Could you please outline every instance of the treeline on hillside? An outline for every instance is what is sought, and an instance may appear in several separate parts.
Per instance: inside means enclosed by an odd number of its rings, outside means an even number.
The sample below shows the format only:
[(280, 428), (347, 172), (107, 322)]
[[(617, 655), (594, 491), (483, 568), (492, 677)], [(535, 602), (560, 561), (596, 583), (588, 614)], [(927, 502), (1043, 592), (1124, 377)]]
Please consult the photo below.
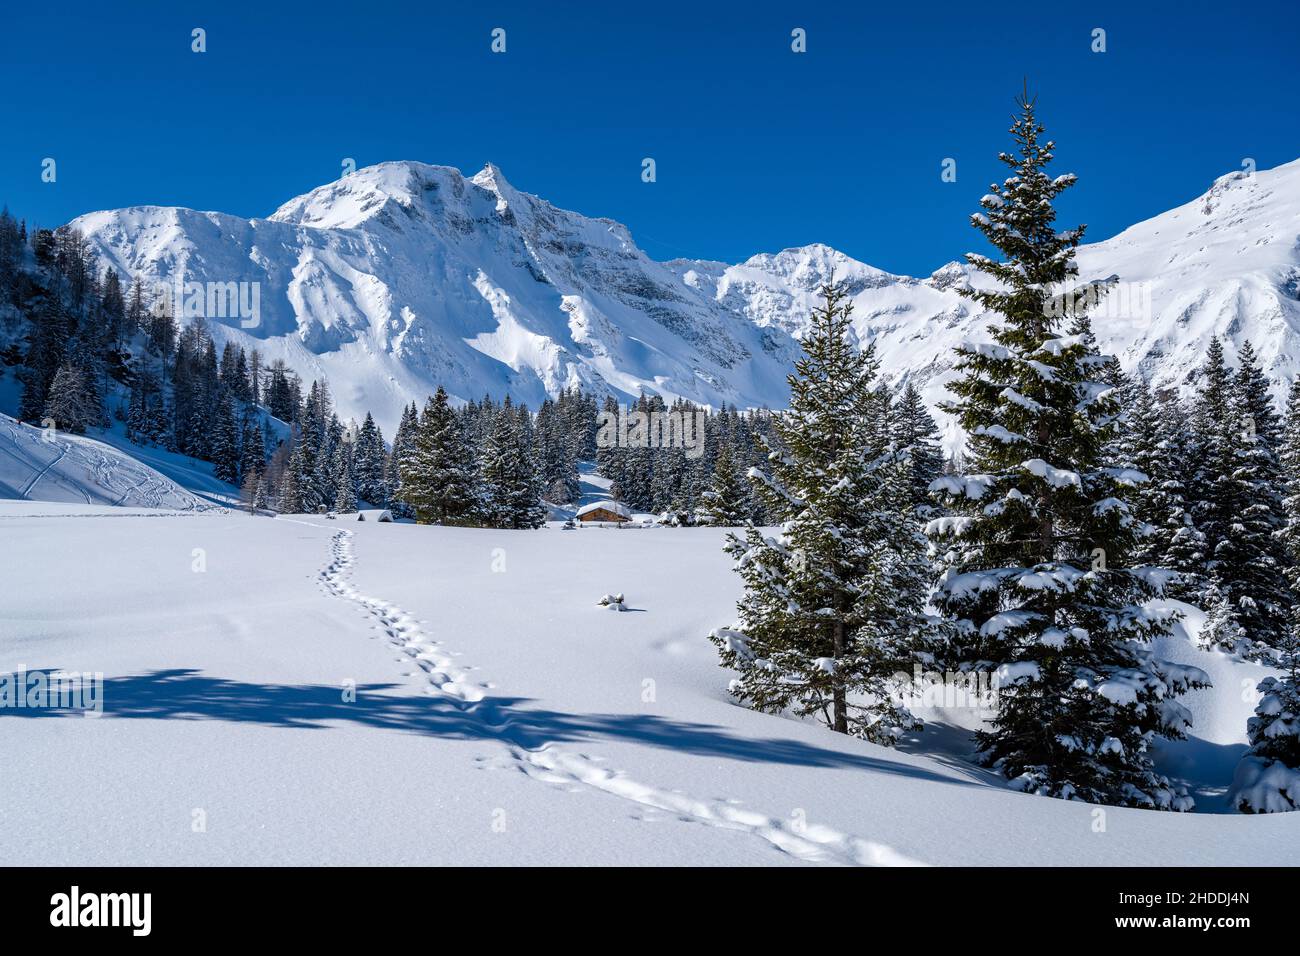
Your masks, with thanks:
[(102, 268), (85, 238), (75, 228), (29, 230), (6, 211), (0, 214), (0, 359), (20, 383), (19, 418), (73, 433), (110, 424), (110, 414), (125, 423), (126, 436), (135, 443), (157, 446), (212, 463), (216, 477), (229, 482), (256, 481), (278, 439), (270, 418), (296, 422), (304, 403), (300, 381), (279, 359), (265, 366), (259, 353), (227, 343), (219, 353), (202, 317), (194, 317), (182, 329), (166, 296), (155, 298), (138, 278), (127, 285), (115, 269)]

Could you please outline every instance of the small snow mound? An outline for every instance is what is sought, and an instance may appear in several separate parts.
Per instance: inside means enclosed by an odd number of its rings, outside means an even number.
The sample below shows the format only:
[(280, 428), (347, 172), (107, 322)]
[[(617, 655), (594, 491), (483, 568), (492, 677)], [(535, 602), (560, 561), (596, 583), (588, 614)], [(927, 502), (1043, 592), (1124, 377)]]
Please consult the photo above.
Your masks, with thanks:
[(610, 610), (623, 611), (627, 610), (622, 592), (617, 594), (606, 594), (597, 602), (598, 606), (603, 607)]

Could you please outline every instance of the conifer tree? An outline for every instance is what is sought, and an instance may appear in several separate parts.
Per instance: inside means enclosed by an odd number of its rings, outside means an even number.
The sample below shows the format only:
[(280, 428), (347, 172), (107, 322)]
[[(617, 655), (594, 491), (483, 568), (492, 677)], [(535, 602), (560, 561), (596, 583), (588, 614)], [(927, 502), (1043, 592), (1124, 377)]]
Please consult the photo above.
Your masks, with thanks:
[(296, 440), (283, 472), (281, 489), (279, 495), (280, 502), (279, 511), (286, 513), (315, 513), (317, 503), (310, 499), (309, 480), (307, 473), (303, 444), (300, 440)]
[[(545, 521), (545, 511), (540, 502), (540, 478), (533, 461), (522, 419), (507, 405), (493, 415), (483, 452), (481, 475), (483, 483), (482, 517), (489, 526), (500, 528), (527, 529), (540, 527)], [(522, 415), (527, 416), (526, 409), (521, 409)]]
[(371, 414), (367, 413), (355, 443), (354, 464), (358, 496), (364, 500), (381, 507), (386, 507), (388, 503), (388, 494), (386, 474), (386, 454), (382, 435)]
[(1157, 541), (1163, 546), (1162, 559), (1155, 562), (1176, 572), (1179, 576), (1167, 589), (1172, 596), (1193, 601), (1206, 589), (1205, 568), (1209, 547), (1204, 533), (1195, 523), (1196, 496), (1194, 492), (1198, 460), (1194, 435), (1190, 425), (1191, 415), (1184, 402), (1172, 393), (1157, 397), (1154, 412), (1160, 421), (1155, 460), (1151, 467), (1156, 473), (1153, 480), (1157, 487)]
[(333, 503), (333, 511), (342, 514), (351, 514), (357, 512), (357, 498), (355, 492), (350, 460), (344, 457), (341, 470), (337, 477), (337, 491)]
[[(1250, 747), (1237, 768), (1231, 792), (1232, 804), (1243, 813), (1286, 812), (1300, 810), (1300, 606), (1293, 610), (1292, 627), (1280, 645), (1274, 662), (1282, 672), (1280, 676), (1267, 676), (1256, 687), (1260, 697), (1253, 716), (1247, 721), (1247, 735)], [(1297, 394), (1293, 386), (1292, 399)]]
[(774, 422), (775, 443), (766, 469), (753, 472), (756, 493), (771, 502), (771, 512), (789, 516), (774, 538), (750, 524), (743, 538), (729, 536), (727, 548), (745, 585), (737, 624), (711, 633), (724, 665), (739, 672), (730, 689), (738, 699), (760, 710), (818, 717), (835, 731), (890, 744), (917, 722), (891, 698), (893, 675), (909, 669), (913, 647), (927, 627), (922, 611), (924, 588), (919, 572), (922, 547), (912, 512), (890, 501), (887, 449), (880, 447), (872, 391), (877, 365), (872, 348), (858, 352), (851, 334), (851, 306), (843, 290), (828, 285), (802, 342), (804, 352), (791, 379), (791, 411)]
[(266, 454), (264, 435), (252, 406), (248, 405), (245, 409), (240, 431), (240, 459), (239, 470), (242, 475), (253, 473), (260, 475), (265, 464)]
[(933, 508), (928, 486), (942, 473), (943, 457), (939, 447), (939, 430), (919, 391), (912, 382), (907, 382), (893, 405), (890, 426), (892, 448), (906, 460), (912, 504), (920, 514), (926, 514)]
[[(1234, 375), (1229, 369), (1221, 342), (1215, 337), (1209, 346), (1195, 405), (1192, 424), (1196, 457), (1194, 519), (1206, 538), (1207, 550), (1204, 572), (1220, 606), (1205, 634), (1209, 640), (1248, 659), (1268, 660), (1286, 639), (1292, 594), (1286, 578), (1284, 493), (1282, 467), (1278, 454), (1283, 436), (1266, 385), (1248, 342), (1239, 352), (1240, 370)], [(1208, 611), (1211, 604), (1209, 587), (1204, 596)]]
[(712, 482), (709, 489), (701, 494), (701, 503), (696, 515), (696, 523), (714, 526), (740, 526), (745, 524), (749, 516), (749, 489), (736, 466), (730, 443), (724, 443), (718, 453)]
[(1280, 455), (1283, 444), (1283, 429), (1271, 398), (1269, 383), (1259, 366), (1251, 343), (1245, 342), (1238, 353), (1238, 369), (1233, 381), (1233, 398), (1243, 422), (1241, 460), (1235, 479), (1242, 488), (1243, 505), (1232, 528), (1237, 541), (1235, 557), (1220, 564), (1220, 572), (1240, 609), (1240, 622), (1252, 644), (1247, 657), (1272, 661), (1290, 639), (1290, 610), (1297, 597), (1287, 578), (1289, 563), (1286, 551), (1285, 475)]
[(413, 438), (411, 455), (401, 466), (402, 497), (414, 510), (418, 522), (457, 525), (473, 524), (481, 509), (473, 460), (461, 431), (461, 424), (442, 386), (427, 403)]
[(386, 476), (389, 499), (389, 506), (396, 517), (414, 518), (415, 514), (414, 510), (405, 497), (406, 493), (402, 480), (402, 474), (412, 467), (415, 448), (415, 436), (418, 430), (418, 415), (413, 401), (409, 406), (405, 407), (395, 435), (392, 450), (389, 456)]
[(1028, 792), (1100, 803), (1175, 809), (1190, 809), (1191, 800), (1155, 771), (1148, 749), (1154, 736), (1182, 736), (1191, 720), (1170, 698), (1207, 680), (1203, 672), (1155, 660), (1146, 644), (1169, 632), (1169, 614), (1146, 607), (1169, 572), (1131, 564), (1138, 524), (1125, 498), (1135, 475), (1102, 459), (1118, 411), (1110, 386), (1095, 377), (1107, 365), (1077, 321), (1074, 335), (1062, 335), (1062, 322), (1077, 317), (1068, 283), (1077, 273), (1073, 255), (1083, 228), (1057, 231), (1053, 202), (1076, 178), (1047, 174), (1055, 145), (1044, 139), (1033, 101), (1025, 96), (1011, 130), (1018, 149), (999, 157), (1012, 174), (983, 198), (972, 222), (1003, 258), (999, 261), (969, 253), (967, 261), (996, 281), (995, 287), (964, 292), (1000, 318), (988, 343), (960, 347), (950, 409), (966, 431), (972, 473), (939, 478), (935, 485), (955, 514), (930, 523), (946, 565), (932, 599), (954, 628), (946, 658), (960, 669), (994, 669), (999, 681), (996, 717), (977, 736), (981, 757)]
[[(23, 365), (17, 376), (23, 387), (18, 417), (27, 421), (36, 422), (41, 418), (52, 383), (66, 360), (67, 345), (75, 327), (74, 321), (55, 296), (47, 296), (32, 313)], [(67, 384), (65, 375), (65, 395)]]
[(214, 428), (210, 440), (210, 453), (214, 468), (214, 474), (219, 480), (231, 483), (238, 483), (240, 462), (239, 447), (239, 432), (232, 400), (229, 392), (222, 388), (214, 419)]
[(101, 412), (97, 404), (88, 393), (86, 374), (80, 367), (65, 361), (58, 369), (50, 385), (42, 416), (43, 420), (51, 420), (57, 429), (74, 433), (83, 433), (87, 427), (98, 424)]

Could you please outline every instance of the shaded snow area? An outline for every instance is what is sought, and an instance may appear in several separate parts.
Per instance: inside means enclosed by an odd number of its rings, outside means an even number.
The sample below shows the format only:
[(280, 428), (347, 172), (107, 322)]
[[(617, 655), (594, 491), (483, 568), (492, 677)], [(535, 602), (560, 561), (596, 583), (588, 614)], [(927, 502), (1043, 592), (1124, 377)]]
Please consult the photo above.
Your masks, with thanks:
[(129, 452), (93, 438), (33, 427), (0, 413), (0, 499), (20, 499), (133, 507), (194, 509), (206, 507), (205, 502), (161, 472), (137, 459), (145, 457), (135, 445), (125, 445)]
[[(5, 591), (0, 668), (103, 672), (103, 716), (94, 719), (51, 710), (0, 709), (2, 862), (57, 864), (992, 864), (1289, 864), (1300, 832), (1300, 813), (1258, 817), (1105, 809), (1100, 833), (1096, 807), (1016, 793), (965, 759), (970, 747), (952, 720), (933, 724), (896, 752), (835, 735), (816, 725), (747, 711), (731, 702), (707, 632), (732, 620), (738, 589), (717, 529), (491, 531), (309, 518), (0, 501)], [(1167, 753), (1204, 794), (1220, 786), (1244, 740), (1245, 715), (1219, 706), (1241, 696), (1241, 666), (1223, 659), (1219, 671), (1184, 635), (1169, 648), (1224, 680), (1213, 701), (1189, 700), (1201, 735)], [(612, 614), (594, 602), (604, 592), (624, 597), (627, 613)]]

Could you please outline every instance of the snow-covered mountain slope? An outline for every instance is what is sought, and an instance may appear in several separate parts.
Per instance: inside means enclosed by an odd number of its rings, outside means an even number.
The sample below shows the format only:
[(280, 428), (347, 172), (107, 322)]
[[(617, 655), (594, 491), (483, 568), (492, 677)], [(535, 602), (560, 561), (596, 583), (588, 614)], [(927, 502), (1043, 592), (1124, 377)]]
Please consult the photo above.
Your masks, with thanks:
[[(497, 531), (294, 517), (271, 520), (238, 513), (131, 512), (72, 505), (0, 502), (0, 526), (8, 561), (0, 670), (102, 672), (101, 719), (82, 719), (78, 710), (0, 708), (0, 795), (6, 863), (126, 865), (291, 864), (692, 865), (840, 864), (1025, 865), (1284, 865), (1294, 861), (1300, 813), (1252, 817), (1225, 813), (1222, 776), (1245, 746), (1241, 679), (1261, 676), (1259, 667), (1215, 668), (1216, 689), (1196, 693), (1193, 740), (1175, 754), (1177, 771), (1198, 789), (1198, 814), (1107, 808), (1103, 833), (1091, 805), (1027, 795), (969, 761), (970, 737), (934, 724), (891, 751), (805, 722), (737, 707), (705, 633), (733, 618), (740, 583), (721, 551), (724, 528)], [(628, 613), (611, 612), (595, 603), (607, 592), (625, 592)], [(69, 588), (69, 555), (112, 554), (113, 559), (78, 562)], [(1183, 641), (1182, 654), (1200, 666), (1205, 654)], [(194, 573), (195, 548), (204, 549), (206, 572)]]
[(141, 450), (129, 445), (123, 450), (89, 437), (43, 431), (0, 413), (0, 498), (132, 507), (200, 510), (212, 507), (165, 475), (139, 460)]
[[(1094, 328), (1103, 351), (1119, 356), (1127, 371), (1139, 371), (1158, 386), (1184, 386), (1193, 380), (1212, 335), (1226, 340), (1230, 356), (1245, 340), (1251, 340), (1280, 396), (1300, 369), (1300, 162), (1253, 174), (1234, 173), (1218, 178), (1204, 195), (1182, 206), (1134, 226), (1111, 239), (1079, 248), (1080, 284), (1114, 279), (1116, 283), (1095, 307)], [(964, 264), (953, 262), (924, 279), (888, 274), (819, 244), (756, 256), (739, 265), (679, 260), (669, 263), (685, 282), (762, 327), (775, 327), (798, 336), (805, 329), (820, 287), (832, 274), (850, 287), (859, 338), (876, 343), (884, 374), (893, 380), (915, 379), (932, 404), (945, 398), (954, 347), (964, 340), (987, 340), (992, 317), (958, 294), (958, 288), (988, 281)]]
[[(569, 213), (511, 187), (493, 165), (470, 179), (449, 168), (404, 162), (372, 166), (290, 201), (265, 220), (155, 206), (91, 213), (74, 221), (105, 259), (123, 271), (166, 281), (260, 283), (260, 325), (243, 329), (238, 318), (208, 318), (219, 339), (234, 338), (288, 362), (306, 377), (326, 375), (345, 416), (372, 409), (390, 430), (400, 406), (440, 383), (461, 399), (506, 392), (531, 403), (569, 384), (632, 396), (644, 390), (711, 403), (782, 406), (789, 396), (784, 380), (821, 284), (833, 274), (851, 286), (859, 336), (876, 343), (886, 377), (917, 380), (932, 403), (944, 398), (954, 347), (963, 340), (985, 338), (991, 317), (957, 294), (958, 287), (984, 279), (955, 261), (923, 279), (886, 273), (820, 244), (756, 256), (739, 265), (691, 260), (652, 262), (620, 223)], [(1250, 338), (1280, 392), (1300, 369), (1300, 160), (1271, 170), (1222, 176), (1202, 197), (1079, 251), (1081, 280), (1116, 280), (1093, 321), (1102, 346), (1161, 385), (1185, 385), (1195, 373), (1213, 334), (1235, 347)]]
[(345, 417), (372, 410), (390, 431), (404, 403), (425, 398), (439, 383), (460, 399), (508, 393), (535, 406), (544, 396), (575, 385), (634, 397), (644, 389), (718, 405), (781, 403), (786, 393), (784, 378), (796, 345), (682, 284), (673, 271), (645, 256), (622, 225), (559, 210), (541, 199), (516, 191), (491, 164), (471, 179), (453, 169), (403, 161), (366, 168), (287, 203), (266, 220), (174, 208), (142, 207), (88, 214), (74, 221), (105, 260), (124, 272), (168, 283), (258, 283), (259, 323), (251, 328), (239, 317), (207, 317), (217, 338), (259, 348), (268, 359), (283, 358), (306, 378), (324, 374)]

